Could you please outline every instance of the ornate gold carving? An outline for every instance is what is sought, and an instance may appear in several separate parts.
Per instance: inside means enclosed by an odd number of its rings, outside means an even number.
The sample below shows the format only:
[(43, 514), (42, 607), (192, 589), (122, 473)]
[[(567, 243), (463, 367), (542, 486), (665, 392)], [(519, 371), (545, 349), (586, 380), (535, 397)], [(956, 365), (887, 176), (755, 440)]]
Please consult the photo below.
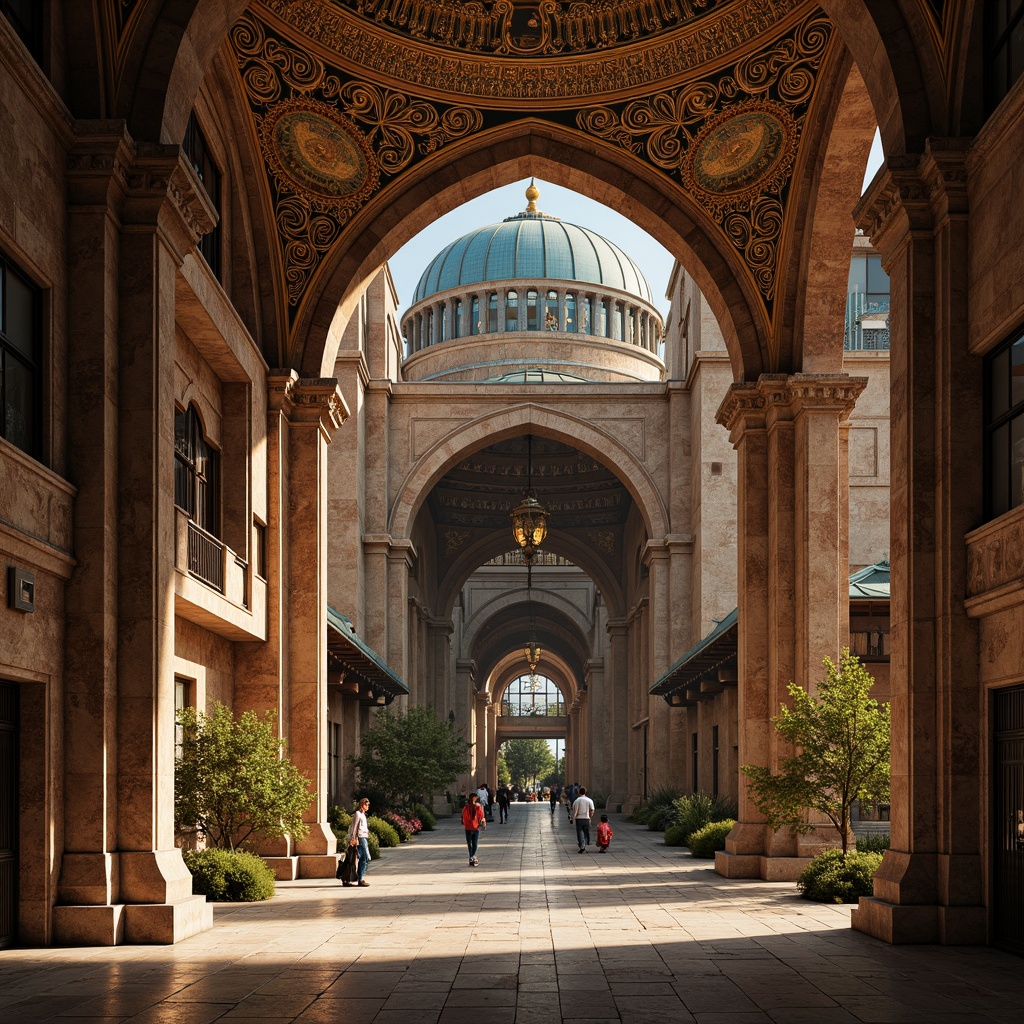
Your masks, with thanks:
[[(600, 0), (594, 3), (522, 4), (504, 0), (460, 4), (451, 0), (386, 0), (380, 3), (329, 3), (324, 0), (261, 0), (278, 17), (367, 74), (373, 73), (443, 95), (486, 101), (495, 106), (518, 106), (522, 101), (558, 103), (639, 89), (690, 72), (705, 63), (722, 59), (767, 32), (805, 0), (761, 0), (757, 3), (695, 0)], [(542, 43), (524, 46), (531, 9), (537, 19)], [(524, 29), (516, 29), (518, 15), (525, 16)], [(507, 15), (510, 32), (500, 29)]]
[(444, 556), (447, 558), (456, 554), (465, 544), (472, 534), (469, 530), (453, 529), (447, 529), (444, 533)]
[(609, 530), (589, 530), (586, 535), (595, 548), (611, 556), (615, 554), (615, 535), (613, 531)]
[(247, 14), (230, 32), (243, 86), (252, 108), (261, 149), (273, 176), (275, 215), (280, 239), (288, 299), (294, 315), (320, 262), (339, 237), (343, 226), (381, 185), (383, 179), (396, 175), (418, 158), (432, 153), (447, 142), (478, 130), (482, 123), (481, 112), (465, 107), (440, 108), (399, 92), (349, 78), (301, 48), (273, 35), (264, 24)]
[(778, 247), (784, 220), (784, 199), (797, 149), (802, 121), (812, 96), (818, 70), (831, 34), (831, 24), (821, 15), (798, 26), (757, 53), (742, 59), (728, 72), (715, 79), (706, 78), (614, 108), (605, 106), (585, 109), (576, 116), (579, 128), (642, 156), (677, 179), (719, 225), (746, 262), (767, 305), (774, 299)]

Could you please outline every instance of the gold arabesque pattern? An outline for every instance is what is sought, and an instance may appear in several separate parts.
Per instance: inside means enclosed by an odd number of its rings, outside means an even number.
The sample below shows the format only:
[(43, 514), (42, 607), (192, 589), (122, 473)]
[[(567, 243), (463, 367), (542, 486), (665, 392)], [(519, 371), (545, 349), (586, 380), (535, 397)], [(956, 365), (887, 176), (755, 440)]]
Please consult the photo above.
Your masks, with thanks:
[(271, 175), (271, 187), (289, 304), (293, 317), (322, 258), (339, 237), (344, 224), (380, 186), (381, 180), (398, 174), (418, 156), (428, 155), (451, 139), (477, 131), (483, 122), (479, 111), (463, 107), (440, 108), (397, 91), (347, 77), (298, 46), (273, 34), (257, 19), (245, 15), (231, 32), (241, 79), (252, 110), (260, 146)]

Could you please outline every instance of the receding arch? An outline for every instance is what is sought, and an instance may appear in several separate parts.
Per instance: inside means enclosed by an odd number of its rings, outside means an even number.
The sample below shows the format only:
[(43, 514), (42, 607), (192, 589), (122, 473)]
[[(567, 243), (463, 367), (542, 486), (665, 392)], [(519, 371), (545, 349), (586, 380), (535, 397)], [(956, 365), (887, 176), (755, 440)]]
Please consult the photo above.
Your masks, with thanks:
[[(549, 537), (545, 544), (545, 549), (570, 561), (593, 581), (613, 616), (625, 614), (625, 596), (621, 580), (613, 567), (600, 557), (595, 557), (593, 550), (575, 536), (561, 531)], [(461, 552), (442, 577), (438, 589), (438, 604), (446, 617), (450, 617), (459, 593), (473, 572), (490, 560), (510, 550), (509, 535), (502, 534), (484, 537)]]
[(786, 304), (793, 303), (793, 338), (784, 349), (790, 351), (791, 364), (779, 368), (791, 372), (842, 373), (844, 317), (854, 231), (853, 209), (860, 197), (864, 174), (875, 130), (875, 114), (860, 71), (848, 58), (843, 76), (837, 77), (831, 103), (819, 119), (821, 134), (816, 152), (807, 153), (806, 184), (800, 195), (805, 206), (796, 222), (805, 224), (800, 251), (805, 273), (799, 281), (791, 280)]
[(736, 374), (757, 377), (768, 365), (768, 328), (763, 305), (739, 254), (705, 212), (682, 188), (635, 155), (589, 137), (579, 131), (534, 118), (524, 118), (444, 148), (380, 191), (346, 226), (345, 238), (318, 274), (318, 292), (296, 324), (291, 361), (306, 376), (321, 376), (330, 373), (342, 333), (368, 280), (394, 251), (434, 220), (439, 208), (447, 210), (496, 188), (535, 175), (588, 196), (619, 211), (651, 235), (684, 263), (702, 290), (721, 325)]
[(639, 458), (608, 433), (576, 417), (529, 402), (487, 414), (460, 425), (436, 443), (414, 464), (399, 489), (389, 519), (389, 532), (395, 538), (409, 538), (417, 515), (430, 490), (448, 470), (466, 456), (486, 446), (527, 432), (571, 444), (590, 455), (614, 472), (630, 493), (642, 516), (649, 537), (659, 538), (669, 534), (670, 519), (660, 493)]

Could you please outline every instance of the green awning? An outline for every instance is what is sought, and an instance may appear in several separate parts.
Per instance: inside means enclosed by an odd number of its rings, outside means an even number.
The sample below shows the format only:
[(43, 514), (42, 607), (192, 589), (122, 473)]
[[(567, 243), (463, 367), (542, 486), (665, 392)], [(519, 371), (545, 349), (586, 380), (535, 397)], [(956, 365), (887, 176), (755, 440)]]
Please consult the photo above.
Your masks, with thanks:
[(328, 630), (327, 641), (329, 660), (364, 683), (375, 692), (381, 691), (391, 698), (409, 694), (409, 688), (396, 673), (392, 671), (379, 655), (358, 636), (350, 619), (328, 606)]
[(668, 696), (686, 688), (688, 684), (695, 683), (710, 672), (731, 660), (735, 660), (737, 647), (738, 609), (734, 609), (714, 629), (679, 658), (654, 684), (649, 691), (651, 695)]

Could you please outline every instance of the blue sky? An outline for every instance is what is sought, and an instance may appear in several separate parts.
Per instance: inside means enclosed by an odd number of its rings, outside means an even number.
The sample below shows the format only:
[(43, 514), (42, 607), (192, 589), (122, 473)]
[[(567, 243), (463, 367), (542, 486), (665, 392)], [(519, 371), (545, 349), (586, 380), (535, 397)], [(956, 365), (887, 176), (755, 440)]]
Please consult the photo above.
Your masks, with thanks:
[[(468, 202), (444, 215), (408, 242), (388, 262), (398, 291), (400, 311), (408, 306), (420, 276), (432, 258), (447, 245), (470, 230), (496, 223), (526, 209), (525, 190), (531, 179), (526, 179), (495, 190)], [(647, 278), (657, 306), (667, 316), (668, 304), (664, 297), (674, 259), (657, 241), (617, 212), (582, 195), (553, 184), (538, 180), (540, 210), (597, 232), (615, 243), (639, 265)], [(882, 160), (880, 139), (876, 133), (865, 177), (865, 185), (873, 176)]]

